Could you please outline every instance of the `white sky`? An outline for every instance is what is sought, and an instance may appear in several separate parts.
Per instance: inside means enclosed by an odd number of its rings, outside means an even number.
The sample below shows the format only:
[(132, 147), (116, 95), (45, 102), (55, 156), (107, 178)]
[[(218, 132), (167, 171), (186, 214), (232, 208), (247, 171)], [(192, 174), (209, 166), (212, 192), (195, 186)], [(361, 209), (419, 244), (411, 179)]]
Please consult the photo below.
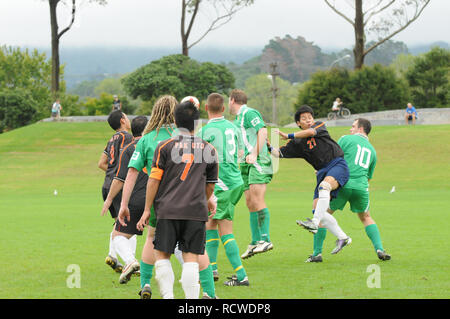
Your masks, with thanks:
[[(255, 4), (237, 13), (232, 21), (210, 34), (198, 44), (203, 47), (212, 46), (223, 46), (262, 47), (276, 36), (284, 37), (287, 33), (293, 37), (302, 36), (323, 48), (334, 47), (343, 48), (352, 46), (354, 37), (352, 26), (326, 6), (323, 0), (255, 0)], [(179, 47), (181, 43), (180, 32), (181, 0), (109, 0), (106, 6), (92, 4), (87, 0), (78, 0), (78, 13), (74, 27), (62, 37), (62, 46), (130, 46), (153, 47)], [(48, 0), (0, 0), (0, 45), (43, 47), (50, 47), (50, 28)], [(405, 42), (408, 46), (439, 41), (450, 42), (450, 0), (432, 0), (419, 19), (392, 39)], [(60, 29), (65, 26), (70, 15), (70, 6), (59, 5)], [(197, 25), (192, 40), (198, 35), (202, 25)], [(343, 3), (348, 0), (335, 0)]]

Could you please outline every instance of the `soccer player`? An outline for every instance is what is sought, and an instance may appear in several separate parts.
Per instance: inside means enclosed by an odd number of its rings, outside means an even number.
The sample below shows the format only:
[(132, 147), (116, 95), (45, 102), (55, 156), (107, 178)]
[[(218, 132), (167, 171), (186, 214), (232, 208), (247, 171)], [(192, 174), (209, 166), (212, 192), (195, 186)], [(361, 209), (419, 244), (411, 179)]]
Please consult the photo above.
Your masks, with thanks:
[(212, 196), (215, 184), (218, 180), (218, 160), (216, 151), (212, 145), (198, 137), (194, 136), (195, 122), (199, 117), (199, 111), (192, 102), (187, 101), (176, 106), (175, 113), (175, 121), (180, 134), (168, 140), (160, 142), (157, 146), (147, 187), (145, 210), (137, 226), (140, 230), (147, 224), (150, 217), (150, 208), (153, 204), (157, 219), (155, 234), (154, 245), (156, 261), (155, 266), (156, 277), (160, 290), (161, 296), (165, 299), (173, 299), (174, 275), (170, 259), (175, 247), (179, 242), (179, 248), (182, 252), (184, 262), (182, 267), (181, 282), (186, 299), (197, 299), (200, 292), (198, 255), (203, 255), (205, 250), (205, 224), (208, 220), (208, 199)]
[[(141, 216), (145, 206), (145, 195), (148, 176), (145, 171), (139, 172), (131, 197), (131, 201), (130, 210), (131, 220), (129, 224), (124, 227), (117, 221), (112, 235), (113, 243), (118, 254), (126, 264), (119, 279), (120, 284), (126, 284), (130, 279), (132, 274), (138, 271), (140, 266), (135, 257), (136, 241), (130, 239), (136, 235), (142, 235), (142, 232), (137, 230), (136, 225)], [(131, 121), (131, 128), (134, 139), (131, 143), (124, 147), (120, 155), (117, 171), (113, 180), (107, 197), (104, 203), (102, 211), (102, 216), (108, 210), (117, 194), (121, 191), (128, 171), (128, 164), (133, 154), (137, 144), (148, 121), (145, 116), (138, 116)]]
[[(344, 153), (344, 158), (348, 164), (350, 175), (348, 182), (342, 187), (337, 197), (330, 202), (330, 207), (328, 211), (331, 215), (337, 210), (341, 210), (345, 207), (346, 203), (350, 203), (350, 210), (358, 215), (365, 228), (366, 233), (372, 243), (379, 260), (390, 260), (391, 256), (387, 254), (384, 250), (379, 230), (375, 222), (370, 215), (369, 208), (369, 181), (373, 175), (377, 160), (376, 151), (369, 141), (369, 134), (371, 130), (371, 124), (369, 120), (363, 118), (359, 118), (354, 121), (350, 130), (351, 135), (346, 135), (340, 138), (338, 142)], [(326, 228), (319, 228), (314, 240), (314, 249), (313, 253), (305, 262), (322, 262), (322, 257), (321, 253), (326, 234)]]
[[(105, 171), (105, 177), (102, 189), (103, 200), (106, 200), (114, 176), (118, 165), (120, 152), (124, 146), (128, 144), (132, 141), (133, 137), (128, 131), (131, 129), (129, 120), (125, 113), (119, 110), (110, 113), (108, 117), (108, 122), (110, 126), (116, 133), (110, 138), (99, 160), (98, 165), (99, 168)], [(118, 261), (112, 238), (113, 229), (110, 235), (109, 253), (104, 262), (117, 272), (122, 272), (123, 268), (122, 264)], [(116, 219), (119, 211), (121, 194), (119, 194), (113, 201), (113, 202), (109, 209), (112, 218)]]
[[(153, 107), (150, 119), (144, 129), (143, 136), (139, 141), (131, 158), (128, 165), (128, 171), (123, 188), (122, 200), (120, 206), (119, 221), (122, 225), (126, 225), (130, 214), (129, 205), (133, 204), (130, 200), (132, 192), (141, 171), (150, 172), (153, 159), (154, 152), (159, 142), (171, 138), (176, 129), (174, 122), (174, 111), (177, 101), (174, 96), (164, 95), (157, 100)], [(156, 217), (152, 207), (152, 212), (147, 233), (146, 240), (143, 247), (140, 264), (140, 282), (141, 290), (140, 295), (142, 299), (150, 299), (152, 294), (150, 283), (152, 277), (155, 260), (153, 242), (156, 223)], [(143, 195), (145, 198), (145, 191)]]
[(217, 93), (213, 93), (208, 96), (206, 104), (206, 110), (208, 114), (209, 122), (201, 130), (198, 134), (201, 138), (210, 143), (214, 146), (218, 153), (219, 163), (219, 178), (214, 190), (215, 199), (212, 195), (211, 200), (216, 200), (217, 204), (216, 213), (213, 218), (208, 221), (206, 225), (206, 248), (212, 267), (215, 277), (214, 279), (218, 278), (217, 258), (219, 243), (219, 238), (224, 246), (227, 258), (237, 274), (229, 280), (223, 283), (228, 286), (249, 286), (248, 278), (245, 270), (242, 264), (237, 243), (233, 234), (233, 222), (235, 205), (238, 203), (243, 193), (243, 182), (238, 165), (238, 151), (240, 143), (238, 129), (234, 124), (224, 118), (223, 114), (225, 109), (223, 96)]
[(250, 225), (252, 240), (247, 249), (241, 256), (244, 259), (251, 257), (259, 253), (263, 253), (273, 249), (273, 244), (270, 239), (270, 213), (265, 202), (266, 185), (271, 181), (273, 172), (271, 158), (266, 146), (267, 133), (267, 129), (260, 113), (256, 110), (247, 106), (247, 97), (244, 91), (235, 89), (230, 93), (229, 102), (230, 113), (236, 116), (234, 123), (238, 128), (244, 145), (244, 153), (245, 161), (239, 165), (244, 183), (244, 192), (246, 200), (246, 204), (250, 213)]
[(337, 237), (336, 246), (331, 254), (336, 254), (345, 246), (351, 244), (351, 238), (346, 235), (339, 226), (335, 218), (327, 212), (331, 197), (335, 198), (339, 190), (348, 180), (349, 176), (349, 172), (347, 164), (343, 157), (344, 153), (337, 143), (331, 138), (326, 128), (324, 123), (319, 121), (315, 122), (312, 107), (303, 104), (295, 114), (294, 118), (297, 124), (302, 130), (295, 133), (287, 134), (279, 131), (280, 136), (284, 139), (292, 139), (286, 145), (277, 150), (269, 146), (271, 153), (275, 156), (282, 158), (304, 158), (307, 162), (313, 166), (316, 171), (317, 184), (314, 193), (314, 217), (305, 221), (297, 221), (298, 224), (313, 233), (317, 233), (320, 223), (329, 230)]

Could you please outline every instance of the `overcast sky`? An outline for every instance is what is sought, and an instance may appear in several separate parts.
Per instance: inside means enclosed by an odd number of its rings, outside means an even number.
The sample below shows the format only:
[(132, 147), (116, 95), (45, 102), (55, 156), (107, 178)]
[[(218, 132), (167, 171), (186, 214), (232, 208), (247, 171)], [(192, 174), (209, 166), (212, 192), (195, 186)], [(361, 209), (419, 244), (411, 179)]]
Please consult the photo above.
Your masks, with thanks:
[[(301, 36), (322, 47), (351, 48), (354, 38), (352, 26), (326, 6), (322, 0), (255, 0), (255, 4), (238, 12), (233, 20), (219, 29), (211, 33), (199, 44), (203, 47), (212, 46), (225, 46), (231, 48), (235, 46), (254, 47), (262, 47), (276, 36), (284, 37), (287, 33), (293, 37)], [(74, 27), (63, 36), (61, 44), (66, 47), (73, 46), (130, 46), (153, 47), (180, 47), (180, 32), (181, 0), (109, 0), (106, 6), (89, 3), (89, 0), (78, 0), (78, 11)], [(43, 47), (50, 47), (50, 27), (48, 1), (42, 0), (0, 0), (0, 45)], [(433, 0), (418, 19), (405, 30), (392, 39), (402, 41), (409, 46), (437, 41), (450, 42), (450, 0)], [(59, 6), (60, 28), (65, 26), (70, 15), (70, 6)], [(205, 25), (198, 24), (192, 36), (192, 40), (198, 36)], [(207, 16), (203, 15), (201, 21), (207, 21)], [(349, 0), (335, 0), (344, 3)]]

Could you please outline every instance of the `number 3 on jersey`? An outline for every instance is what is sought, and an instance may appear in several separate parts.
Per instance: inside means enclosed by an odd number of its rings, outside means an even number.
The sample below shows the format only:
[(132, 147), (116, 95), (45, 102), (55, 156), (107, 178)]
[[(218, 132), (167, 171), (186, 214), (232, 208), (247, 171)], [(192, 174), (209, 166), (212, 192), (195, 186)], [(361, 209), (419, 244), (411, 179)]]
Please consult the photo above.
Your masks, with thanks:
[(180, 178), (183, 182), (185, 180), (188, 174), (194, 160), (194, 154), (190, 153), (185, 153), (187, 154), (183, 154), (182, 158), (182, 162), (186, 163), (185, 167), (181, 176)]
[(369, 167), (371, 155), (371, 151), (368, 149), (359, 145), (357, 145), (358, 150), (355, 159), (355, 164), (367, 169)]

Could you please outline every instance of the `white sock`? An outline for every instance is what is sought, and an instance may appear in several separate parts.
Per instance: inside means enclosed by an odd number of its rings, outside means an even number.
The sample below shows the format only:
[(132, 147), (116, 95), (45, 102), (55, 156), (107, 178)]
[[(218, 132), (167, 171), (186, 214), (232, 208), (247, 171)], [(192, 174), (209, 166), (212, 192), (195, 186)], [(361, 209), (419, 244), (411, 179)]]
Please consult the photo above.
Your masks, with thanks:
[(169, 259), (163, 259), (155, 262), (154, 266), (155, 272), (155, 278), (158, 283), (161, 297), (164, 299), (174, 299), (173, 291), (173, 287), (175, 278), (173, 271), (172, 266)]
[(314, 213), (314, 217), (312, 219), (317, 226), (319, 225), (326, 213), (328, 215), (327, 210), (329, 206), (330, 198), (330, 191), (326, 190), (320, 190), (319, 192), (319, 196)]
[(117, 258), (117, 254), (113, 243), (113, 239), (112, 237), (113, 233), (111, 232), (110, 236), (109, 251), (109, 256), (116, 258)]
[(199, 264), (196, 262), (184, 262), (182, 270), (181, 280), (182, 287), (184, 291), (186, 299), (198, 299), (200, 291), (199, 276)]
[(339, 239), (345, 239), (348, 237), (343, 231), (338, 224), (337, 220), (330, 214), (326, 212), (323, 217), (320, 223)]
[(182, 251), (178, 249), (178, 244), (177, 244), (174, 250), (174, 254), (178, 261), (179, 261), (180, 265), (183, 265), (184, 261), (182, 255)]
[(129, 241), (126, 237), (122, 236), (115, 236), (113, 240), (113, 243), (117, 252), (120, 257), (126, 264), (130, 264), (136, 260), (130, 246)]
[(134, 235), (128, 239), (128, 242), (130, 246), (131, 251), (132, 251), (134, 257), (135, 259), (136, 251), (137, 241), (137, 237), (138, 236)]

